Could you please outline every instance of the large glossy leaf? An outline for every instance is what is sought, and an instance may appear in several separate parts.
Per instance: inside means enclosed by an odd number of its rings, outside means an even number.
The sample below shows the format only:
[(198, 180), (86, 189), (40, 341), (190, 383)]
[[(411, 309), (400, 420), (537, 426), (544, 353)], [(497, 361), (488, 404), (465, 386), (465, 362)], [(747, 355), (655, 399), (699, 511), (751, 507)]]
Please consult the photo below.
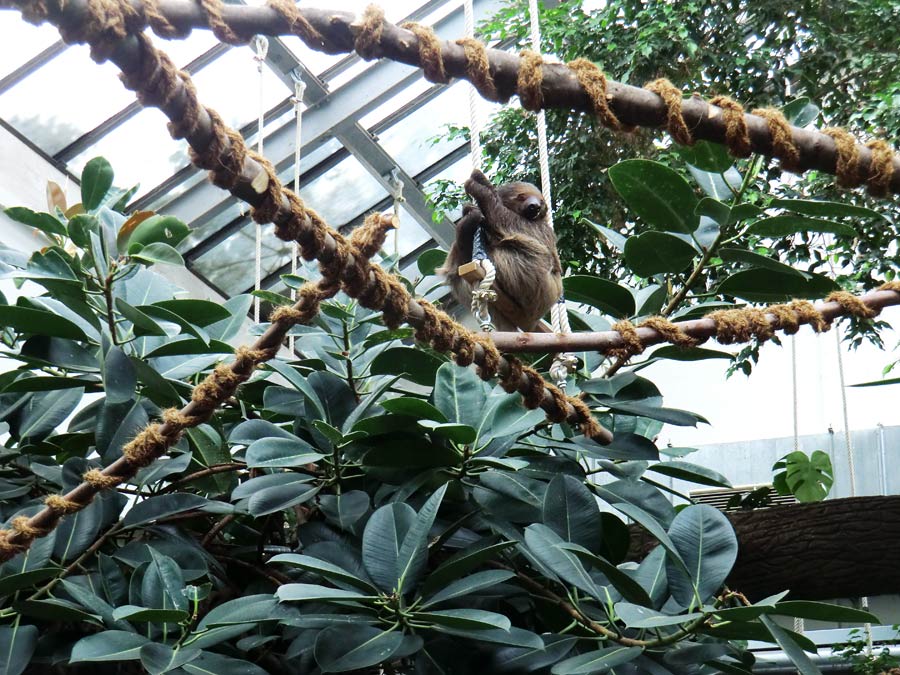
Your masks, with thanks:
[(284, 510), (305, 502), (315, 497), (319, 490), (320, 486), (308, 484), (309, 478), (301, 475), (292, 474), (297, 477), (292, 481), (262, 489), (253, 493), (246, 504), (250, 514), (257, 517)]
[(684, 624), (703, 617), (703, 613), (698, 612), (687, 614), (670, 615), (645, 607), (626, 602), (619, 602), (614, 605), (617, 616), (630, 628), (658, 628)]
[(475, 609), (448, 609), (446, 610), (435, 610), (427, 612), (416, 612), (415, 616), (418, 621), (432, 623), (438, 626), (461, 630), (482, 630), (499, 629), (507, 632), (511, 626), (510, 620), (506, 616), (493, 612)]
[(203, 651), (200, 655), (183, 665), (182, 669), (191, 675), (268, 675), (266, 670), (248, 661), (211, 652)]
[(107, 193), (112, 186), (114, 174), (110, 164), (104, 157), (97, 157), (88, 161), (82, 172), (81, 181), (81, 190), (82, 204), (85, 210), (89, 211), (99, 207)]
[(370, 505), (370, 499), (369, 494), (361, 490), (352, 490), (333, 495), (319, 495), (319, 507), (328, 520), (343, 530), (350, 531), (359, 520), (368, 512)]
[(658, 274), (680, 272), (689, 266), (694, 257), (698, 255), (696, 249), (684, 240), (666, 232), (648, 231), (628, 239), (625, 248), (625, 261), (634, 273), (645, 278)]
[(722, 173), (731, 167), (734, 163), (734, 159), (728, 152), (724, 145), (703, 140), (699, 140), (692, 146), (676, 146), (675, 149), (685, 162), (704, 171), (715, 173)]
[(419, 511), (404, 538), (397, 557), (397, 589), (400, 593), (413, 587), (423, 574), (427, 562), (428, 552), (428, 536), (448, 486), (445, 482), (439, 489), (432, 494)]
[(731, 487), (730, 481), (720, 473), (706, 467), (687, 462), (674, 460), (676, 461), (664, 461), (651, 465), (648, 470), (663, 474), (677, 479), (716, 487)]
[(686, 607), (695, 602), (704, 602), (718, 591), (733, 567), (737, 557), (737, 539), (732, 526), (723, 513), (708, 505), (701, 504), (688, 506), (677, 515), (668, 530), (669, 537), (689, 572), (687, 577), (681, 566), (670, 560), (667, 566), (667, 574), (672, 595), (679, 604)]
[(36, 228), (48, 234), (60, 236), (66, 236), (66, 228), (57, 218), (48, 213), (36, 212), (25, 207), (18, 206), (5, 209), (4, 213), (14, 220)]
[(630, 518), (640, 525), (656, 538), (665, 550), (674, 566), (685, 575), (689, 575), (688, 569), (678, 550), (669, 535), (660, 525), (654, 517), (636, 505), (624, 502), (612, 504), (616, 509)]
[(401, 375), (414, 383), (426, 386), (433, 386), (438, 368), (445, 362), (434, 355), (420, 349), (409, 347), (394, 347), (385, 350), (377, 355), (372, 361), (370, 370), (373, 375)]
[(157, 552), (155, 548), (148, 546), (151, 556), (151, 560), (145, 569), (141, 584), (141, 597), (145, 605), (151, 608), (187, 610), (188, 605), (187, 598), (183, 592), (185, 585), (183, 575), (179, 566), (172, 558)]
[(283, 611), (287, 606), (279, 604), (278, 600), (271, 594), (250, 595), (227, 601), (209, 611), (201, 620), (198, 626), (198, 630), (204, 630), (222, 626), (245, 624), (255, 624), (262, 621), (278, 621), (290, 615)]
[(487, 396), (487, 386), (475, 373), (473, 369), (462, 368), (452, 363), (445, 363), (437, 371), (433, 395), (435, 407), (446, 417), (448, 422), (461, 424), (477, 428), (484, 414), (484, 409)]
[(103, 371), (104, 386), (107, 399), (110, 403), (123, 403), (133, 398), (137, 382), (137, 374), (131, 361), (122, 349), (116, 346), (111, 346), (105, 356), (103, 364)]
[(797, 668), (800, 675), (820, 675), (821, 671), (799, 645), (795, 642), (790, 633), (777, 624), (775, 621), (767, 616), (763, 615), (760, 620)]
[(190, 493), (172, 493), (153, 497), (134, 505), (124, 518), (123, 523), (126, 527), (133, 527), (175, 514), (193, 510), (198, 510), (213, 513), (230, 513), (233, 509), (230, 505), (222, 502), (210, 500)]
[(856, 236), (856, 228), (843, 223), (799, 215), (781, 215), (758, 220), (750, 226), (748, 233), (763, 237), (782, 237), (804, 232), (827, 233), (851, 237)]
[[(127, 246), (119, 247), (131, 254), (138, 251), (142, 254), (146, 253), (146, 249), (151, 247), (155, 244), (163, 244), (169, 247), (177, 246), (190, 232), (190, 228), (176, 217), (159, 215), (154, 215), (140, 221), (128, 235)], [(122, 228), (124, 233), (129, 223), (127, 222)]]
[(532, 524), (525, 528), (524, 540), (529, 551), (540, 561), (565, 581), (594, 597), (600, 597), (598, 589), (580, 561), (577, 555), (568, 548), (563, 546), (566, 542), (551, 529), (541, 524)]
[(488, 588), (515, 576), (512, 571), (500, 570), (485, 570), (452, 582), (430, 597), (421, 607), (426, 608), (452, 599), (475, 593), (483, 589)]
[(662, 164), (648, 160), (634, 159), (620, 162), (609, 169), (608, 174), (614, 186), (630, 208), (655, 229), (688, 234), (694, 231), (699, 223), (699, 219), (695, 214), (697, 199), (689, 184), (676, 172)]
[(769, 270), (783, 274), (796, 276), (805, 279), (809, 278), (808, 274), (784, 264), (773, 258), (755, 253), (745, 249), (727, 247), (723, 247), (717, 253), (723, 260), (744, 263), (754, 268), (760, 268)]
[(475, 569), (488, 560), (495, 558), (503, 551), (513, 546), (514, 542), (505, 541), (501, 542), (493, 542), (489, 541), (479, 542), (455, 554), (438, 566), (429, 576), (424, 585), (424, 593), (433, 593), (447, 584)]
[(72, 663), (88, 661), (113, 661), (136, 660), (140, 658), (140, 650), (143, 645), (149, 642), (149, 639), (136, 633), (117, 630), (109, 630), (82, 638), (73, 646), (69, 662)]
[(307, 442), (297, 437), (291, 438), (262, 438), (251, 443), (247, 449), (245, 458), (248, 467), (261, 468), (296, 467), (317, 462), (326, 456), (318, 451)]
[(813, 620), (834, 622), (881, 624), (879, 618), (870, 612), (850, 607), (821, 602), (797, 600), (789, 600), (776, 603), (772, 609), (767, 609), (765, 613), (781, 615)]
[(285, 563), (319, 575), (337, 584), (352, 585), (369, 595), (376, 595), (377, 591), (372, 585), (336, 564), (311, 556), (299, 554), (288, 553), (277, 555), (270, 559), (269, 563)]
[(149, 308), (160, 308), (180, 317), (191, 324), (199, 326), (205, 326), (231, 318), (231, 312), (220, 304), (211, 301), (195, 299), (173, 299), (160, 301), (143, 307), (145, 312)]
[(282, 601), (310, 601), (333, 602), (349, 602), (365, 600), (373, 598), (356, 591), (333, 588), (315, 584), (294, 583), (281, 585), (275, 594)]
[(180, 266), (184, 266), (184, 260), (175, 248), (167, 244), (159, 242), (154, 242), (131, 254), (131, 258), (150, 264), (166, 264)]
[(603, 573), (624, 598), (632, 602), (642, 605), (649, 605), (653, 602), (639, 583), (626, 573), (605, 559), (576, 544), (568, 544), (561, 546), (566, 550), (573, 552), (579, 559)]
[(173, 648), (167, 645), (156, 643), (147, 643), (140, 649), (140, 658), (142, 666), (152, 675), (160, 675), (180, 667), (198, 657), (202, 653), (198, 648), (185, 647)]
[(55, 430), (75, 409), (82, 399), (84, 391), (80, 388), (47, 391), (38, 393), (31, 396), (22, 411), (18, 432), (20, 437), (35, 440), (39, 440), (45, 437)]
[(615, 646), (593, 651), (566, 659), (554, 665), (550, 672), (554, 675), (590, 675), (605, 672), (617, 666), (630, 662), (639, 656), (642, 652), (641, 647), (633, 647)]
[(589, 305), (617, 318), (625, 318), (633, 315), (635, 311), (635, 303), (634, 296), (625, 288), (611, 281), (599, 277), (584, 275), (571, 275), (564, 278), (564, 286), (567, 299), (573, 302)]
[(420, 272), (424, 276), (435, 275), (435, 270), (443, 264), (447, 256), (446, 252), (436, 248), (422, 252), (417, 259), (417, 266)]
[(18, 617), (12, 625), (0, 626), (0, 675), (19, 675), (24, 672), (30, 661), (36, 647), (38, 638), (38, 627), (31, 625), (21, 625)]
[(602, 404), (616, 412), (640, 416), (679, 426), (696, 426), (697, 422), (708, 423), (706, 419), (696, 413), (673, 408), (659, 407), (635, 401), (613, 401), (603, 400)]
[(766, 269), (751, 269), (738, 272), (725, 279), (717, 289), (719, 293), (735, 296), (753, 302), (777, 302), (796, 297), (809, 298), (822, 298), (839, 287), (834, 281), (819, 275), (811, 275), (806, 280), (794, 274), (785, 274)]
[(400, 551), (408, 532), (415, 522), (417, 514), (408, 504), (395, 502), (377, 509), (367, 522), (363, 535), (362, 548), (363, 563), (367, 572), (379, 588), (390, 593), (397, 589)]
[(579, 638), (563, 635), (544, 635), (543, 644), (540, 648), (516, 647), (505, 647), (495, 651), (492, 656), (491, 667), (491, 672), (511, 673), (534, 672), (558, 662), (573, 649)]
[(884, 215), (871, 209), (848, 203), (813, 200), (789, 199), (773, 199), (768, 203), (769, 208), (779, 208), (803, 215), (814, 217), (835, 218), (847, 217), (860, 218), (885, 219)]
[(590, 550), (597, 551), (601, 542), (602, 534), (599, 508), (595, 497), (581, 481), (571, 476), (560, 474), (551, 481), (545, 493), (543, 504), (543, 522), (560, 536), (563, 540), (581, 545)]
[(370, 667), (387, 660), (399, 649), (403, 641), (403, 633), (399, 631), (386, 631), (363, 624), (353, 626), (331, 626), (321, 631), (316, 640), (314, 651), (316, 661), (324, 672), (342, 672)]
[(77, 325), (69, 320), (51, 312), (24, 307), (0, 304), (0, 325), (25, 334), (35, 334), (48, 337), (54, 337), (84, 341), (88, 339), (83, 330)]

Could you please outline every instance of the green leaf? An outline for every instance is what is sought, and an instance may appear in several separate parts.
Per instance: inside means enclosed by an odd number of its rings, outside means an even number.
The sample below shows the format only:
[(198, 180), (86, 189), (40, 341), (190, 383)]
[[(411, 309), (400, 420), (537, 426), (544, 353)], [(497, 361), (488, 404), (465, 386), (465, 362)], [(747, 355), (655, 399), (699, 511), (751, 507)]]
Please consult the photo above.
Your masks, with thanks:
[(174, 299), (155, 302), (148, 306), (143, 306), (144, 312), (150, 307), (164, 309), (194, 325), (203, 326), (231, 318), (231, 312), (220, 304), (211, 301), (195, 299)]
[(730, 156), (725, 145), (702, 140), (698, 140), (693, 146), (675, 146), (676, 151), (686, 163), (704, 171), (714, 173), (725, 173), (734, 163), (734, 158)]
[(659, 274), (680, 272), (689, 266), (691, 262), (698, 253), (691, 245), (682, 239), (666, 232), (648, 231), (636, 236), (629, 237), (626, 244), (624, 254), (626, 263), (636, 275), (646, 278)]
[(113, 170), (109, 162), (104, 157), (97, 157), (88, 161), (82, 172), (81, 181), (81, 187), (82, 205), (87, 212), (99, 207), (107, 193), (112, 186), (114, 175)]
[(620, 162), (609, 169), (608, 174), (613, 185), (630, 208), (655, 229), (665, 231), (689, 234), (695, 230), (699, 224), (699, 217), (695, 214), (697, 199), (688, 182), (676, 172), (660, 163), (641, 159), (632, 159)]
[(748, 234), (771, 238), (787, 236), (803, 232), (829, 233), (844, 236), (853, 237), (857, 235), (855, 228), (843, 223), (798, 215), (780, 215), (759, 220), (752, 224), (748, 230)]
[(127, 250), (129, 254), (135, 253), (139, 250), (142, 255), (146, 253), (146, 249), (155, 244), (162, 244), (171, 248), (176, 246), (190, 234), (190, 228), (176, 217), (170, 216), (154, 215), (139, 223), (131, 233), (127, 240), (127, 245), (120, 250)]
[(154, 242), (142, 248), (137, 252), (131, 254), (130, 257), (150, 264), (166, 264), (178, 266), (184, 266), (184, 260), (178, 251), (173, 247), (168, 244), (160, 242)]
[(683, 461), (664, 461), (649, 466), (648, 470), (663, 474), (674, 478), (699, 484), (717, 487), (732, 487), (730, 481), (720, 473), (706, 467)]
[(66, 236), (67, 232), (66, 227), (55, 217), (49, 213), (37, 212), (25, 207), (11, 207), (4, 210), (5, 214), (15, 221), (34, 227), (48, 234), (58, 236)]
[(443, 438), (446, 438), (460, 445), (471, 444), (477, 439), (478, 435), (476, 430), (472, 427), (467, 425), (454, 423), (441, 423), (428, 420), (419, 420), (418, 425), (423, 428), (427, 429), (430, 433)]
[(452, 629), (465, 630), (497, 629), (508, 631), (511, 626), (510, 620), (504, 615), (488, 611), (473, 609), (450, 609), (446, 610), (436, 610), (428, 612), (416, 612), (414, 616), (417, 621), (427, 622)]
[(180, 667), (198, 657), (202, 653), (199, 649), (187, 647), (179, 647), (174, 649), (170, 646), (157, 643), (147, 643), (140, 649), (140, 658), (142, 666), (152, 675), (160, 675)]
[(818, 117), (820, 110), (816, 105), (812, 103), (808, 97), (799, 97), (782, 106), (782, 112), (792, 125), (802, 128), (810, 124)]
[(129, 401), (134, 397), (137, 381), (137, 375), (130, 359), (120, 347), (111, 346), (105, 356), (103, 363), (103, 374), (104, 386), (107, 402), (111, 404), (123, 403)]
[(115, 609), (112, 615), (115, 620), (123, 620), (156, 623), (180, 623), (186, 621), (190, 616), (188, 611), (181, 609), (169, 609), (150, 608), (134, 605), (123, 605)]
[(22, 411), (21, 410), (18, 433), (22, 439), (39, 440), (53, 432), (58, 426), (62, 424), (81, 402), (83, 395), (82, 388), (55, 390), (32, 394)]
[(247, 448), (245, 457), (248, 467), (256, 468), (297, 467), (317, 462), (326, 456), (304, 440), (296, 437), (290, 439), (284, 438), (263, 438), (255, 441)]
[(688, 569), (678, 550), (668, 534), (660, 525), (653, 516), (635, 505), (625, 502), (617, 502), (611, 504), (614, 508), (627, 516), (648, 531), (660, 544), (667, 553), (667, 560), (672, 562), (683, 574), (689, 576)]
[(447, 257), (447, 253), (439, 249), (435, 248), (424, 251), (417, 259), (417, 266), (420, 273), (424, 276), (430, 276), (435, 274), (435, 270), (443, 264)]
[(524, 536), (525, 544), (533, 555), (562, 579), (570, 584), (594, 597), (600, 597), (599, 590), (576, 555), (568, 548), (563, 546), (566, 542), (547, 526), (540, 524), (532, 524), (525, 528)]
[(292, 615), (284, 610), (290, 606), (278, 604), (279, 602), (271, 593), (246, 596), (227, 601), (209, 611), (201, 620), (198, 626), (198, 630), (206, 630), (218, 627), (242, 624), (254, 624), (267, 621), (279, 621)]
[(617, 401), (602, 400), (601, 403), (615, 412), (640, 416), (679, 426), (690, 426), (695, 427), (698, 422), (709, 423), (706, 419), (695, 413), (674, 408), (659, 407), (642, 403), (629, 401)]
[(892, 378), (868, 382), (854, 384), (848, 386), (855, 387), (865, 387), (880, 386), (896, 384), (900, 383), (900, 377)]
[(572, 552), (582, 561), (596, 568), (603, 573), (625, 599), (641, 605), (651, 605), (652, 601), (648, 594), (638, 582), (626, 573), (605, 559), (575, 544), (569, 544), (561, 547)]
[(625, 288), (611, 281), (594, 276), (580, 275), (570, 275), (563, 279), (566, 298), (573, 302), (585, 304), (595, 307), (606, 313), (618, 318), (625, 318), (633, 315), (635, 311), (635, 302), (633, 294)]
[(321, 631), (316, 639), (314, 654), (316, 661), (324, 672), (343, 672), (367, 668), (388, 660), (401, 646), (404, 636), (401, 631), (384, 631), (367, 625), (352, 625), (350, 626), (331, 626)]
[(445, 361), (423, 350), (411, 347), (393, 347), (380, 353), (371, 361), (370, 372), (374, 375), (401, 375), (412, 382), (425, 386), (434, 386), (437, 370)]
[(24, 672), (30, 662), (38, 641), (38, 627), (31, 625), (20, 625), (18, 618), (12, 625), (0, 626), (0, 667), (0, 675), (19, 675)]
[(517, 673), (538, 671), (560, 661), (573, 649), (578, 638), (563, 635), (559, 636), (547, 634), (543, 636), (543, 644), (535, 647), (507, 647), (496, 650), (492, 663), (496, 672), (507, 673), (505, 672)]
[(22, 572), (13, 574), (4, 574), (0, 579), (0, 597), (7, 596), (18, 590), (32, 586), (46, 579), (48, 579), (58, 574), (59, 569), (51, 567), (37, 568)]
[(397, 414), (406, 415), (420, 419), (427, 419), (442, 423), (448, 421), (445, 415), (435, 407), (426, 401), (422, 399), (411, 397), (400, 397), (380, 402), (381, 407), (388, 412)]
[(170, 493), (149, 498), (134, 505), (124, 518), (122, 523), (126, 527), (133, 527), (175, 514), (193, 510), (197, 510), (212, 513), (232, 513), (233, 507), (223, 502), (208, 500), (198, 495), (187, 493)]
[(791, 274), (785, 274), (766, 269), (752, 269), (735, 273), (720, 283), (717, 291), (722, 294), (735, 296), (751, 302), (777, 302), (797, 297), (810, 298), (819, 298), (825, 296), (832, 291), (839, 289), (835, 281), (819, 275), (810, 275), (807, 279)]
[[(784, 472), (775, 476), (775, 482), (783, 481), (788, 489), (788, 494), (793, 494), (800, 501), (805, 503), (821, 501), (827, 496), (833, 483), (833, 469), (829, 455), (819, 449), (808, 456), (800, 450), (787, 454), (772, 469), (785, 469)], [(778, 490), (780, 494), (785, 494), (782, 490)]]
[(630, 662), (639, 656), (642, 652), (641, 647), (628, 647), (616, 646), (589, 652), (562, 661), (553, 666), (550, 672), (554, 675), (591, 675), (607, 671), (617, 666)]
[(797, 600), (791, 600), (776, 603), (773, 608), (765, 610), (765, 614), (774, 614), (821, 621), (833, 622), (882, 624), (880, 619), (870, 612), (850, 607), (841, 606), (828, 603)]
[(598, 231), (599, 234), (604, 238), (611, 248), (613, 248), (619, 251), (624, 251), (627, 240), (626, 236), (616, 231), (598, 224), (586, 218), (584, 220)]
[(560, 473), (551, 481), (544, 496), (542, 522), (559, 535), (563, 540), (581, 545), (590, 550), (597, 550), (602, 538), (600, 514), (596, 499), (580, 479)]
[(484, 413), (487, 396), (487, 386), (475, 373), (473, 369), (460, 367), (453, 363), (445, 363), (438, 369), (433, 392), (434, 405), (446, 418), (448, 422), (457, 423), (478, 429)]
[(362, 554), (364, 566), (369, 575), (379, 588), (390, 593), (397, 589), (400, 551), (406, 536), (416, 519), (417, 515), (410, 505), (400, 502), (394, 502), (378, 509), (373, 513), (366, 525), (362, 541)]
[(136, 633), (118, 630), (109, 630), (82, 638), (74, 645), (69, 659), (69, 663), (83, 662), (136, 660), (140, 658), (140, 651), (142, 646), (150, 641), (149, 639)]
[(327, 519), (344, 531), (351, 531), (355, 524), (368, 512), (370, 505), (370, 496), (363, 490), (351, 490), (332, 495), (319, 495), (319, 502), (320, 509)]
[(259, 490), (252, 494), (248, 500), (247, 507), (250, 514), (257, 517), (284, 510), (293, 506), (303, 503), (316, 496), (320, 488), (315, 485), (306, 485), (310, 478), (301, 476), (288, 483)]
[(786, 630), (781, 627), (773, 620), (767, 616), (763, 615), (760, 620), (797, 668), (801, 675), (821, 675), (820, 671), (807, 654), (797, 644)]
[(495, 557), (505, 550), (515, 545), (515, 542), (507, 541), (492, 543), (488, 542), (477, 543), (470, 547), (456, 553), (437, 567), (427, 578), (423, 587), (423, 593), (429, 594), (435, 592), (449, 583), (475, 569), (485, 562)]
[(92, 388), (98, 384), (96, 380), (90, 379), (84, 379), (73, 377), (36, 376), (36, 377), (27, 376), (14, 381), (1, 390), (3, 393), (26, 392), (40, 392), (57, 390), (61, 389), (86, 388), (92, 392), (100, 390)]
[(734, 355), (728, 352), (698, 347), (686, 348), (673, 345), (665, 345), (652, 352), (648, 357), (652, 359), (657, 358), (680, 361), (696, 361), (714, 359), (719, 359), (734, 360)]
[(83, 341), (87, 341), (87, 336), (81, 328), (71, 321), (51, 312), (23, 307), (7, 305), (0, 305), (0, 325), (6, 328), (10, 328), (20, 333), (62, 338)]
[(126, 319), (132, 323), (135, 336), (143, 336), (148, 335), (166, 337), (168, 333), (148, 315), (117, 297), (115, 300), (115, 307)]
[(668, 531), (669, 537), (689, 572), (689, 576), (685, 576), (680, 565), (670, 559), (667, 565), (667, 575), (672, 596), (682, 606), (688, 607), (693, 601), (704, 602), (718, 591), (733, 567), (737, 557), (737, 539), (731, 524), (722, 512), (708, 505), (700, 504), (689, 506), (677, 514)]
[(397, 592), (402, 593), (404, 588), (409, 589), (416, 584), (423, 574), (428, 559), (428, 536), (447, 488), (448, 484), (444, 483), (441, 487), (432, 494), (419, 511), (407, 532), (404, 538), (397, 557)]
[(310, 601), (333, 602), (358, 601), (374, 599), (375, 596), (368, 596), (355, 591), (338, 589), (315, 584), (295, 583), (291, 584), (284, 584), (279, 587), (276, 594), (280, 601)]
[(808, 274), (784, 264), (770, 257), (762, 255), (743, 249), (724, 247), (717, 252), (719, 256), (726, 261), (745, 263), (755, 268), (761, 268), (784, 274), (797, 276), (805, 279), (810, 278)]
[(773, 199), (768, 203), (768, 208), (779, 208), (803, 215), (814, 217), (827, 217), (838, 218), (842, 217), (859, 218), (885, 219), (885, 215), (871, 209), (847, 203), (812, 200), (788, 199)]
[(269, 563), (283, 563), (294, 566), (319, 575), (333, 583), (353, 585), (363, 591), (368, 595), (377, 595), (378, 591), (369, 583), (352, 574), (343, 568), (330, 562), (310, 556), (299, 554), (286, 553), (277, 555), (270, 559)]
[(421, 606), (426, 608), (448, 600), (471, 594), (490, 587), (515, 576), (514, 572), (502, 570), (486, 570), (468, 576), (450, 583), (432, 596)]
[(696, 613), (673, 615), (665, 614), (649, 608), (625, 602), (619, 602), (614, 605), (617, 616), (630, 628), (657, 628), (683, 624), (704, 617), (703, 613)]
[(249, 661), (225, 656), (213, 652), (203, 651), (200, 655), (183, 665), (182, 669), (191, 675), (268, 675), (267, 671)]

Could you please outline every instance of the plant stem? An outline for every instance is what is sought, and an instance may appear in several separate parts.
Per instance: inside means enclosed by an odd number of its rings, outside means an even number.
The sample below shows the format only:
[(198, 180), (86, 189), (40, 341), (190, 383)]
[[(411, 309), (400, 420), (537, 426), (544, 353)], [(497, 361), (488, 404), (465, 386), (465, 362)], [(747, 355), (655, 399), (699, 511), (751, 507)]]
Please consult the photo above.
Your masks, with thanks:
[(122, 521), (120, 520), (111, 527), (101, 536), (77, 558), (64, 569), (59, 575), (55, 577), (28, 597), (28, 601), (35, 600), (48, 593), (62, 580), (76, 569), (80, 567), (82, 563), (101, 548), (106, 541), (121, 530), (122, 526)]
[(117, 346), (119, 345), (115, 323), (112, 288), (114, 270), (112, 268), (104, 281), (103, 288), (103, 292), (106, 304), (106, 317), (112, 343)]
[(358, 404), (360, 401), (360, 397), (354, 377), (353, 368), (353, 363), (350, 355), (351, 349), (350, 337), (346, 320), (342, 320), (343, 336), (343, 352), (346, 359), (346, 364), (347, 382)]
[(159, 491), (159, 494), (165, 494), (177, 490), (180, 485), (208, 476), (232, 471), (236, 471), (247, 468), (245, 463), (226, 463), (213, 465), (185, 476), (171, 483), (163, 489)]

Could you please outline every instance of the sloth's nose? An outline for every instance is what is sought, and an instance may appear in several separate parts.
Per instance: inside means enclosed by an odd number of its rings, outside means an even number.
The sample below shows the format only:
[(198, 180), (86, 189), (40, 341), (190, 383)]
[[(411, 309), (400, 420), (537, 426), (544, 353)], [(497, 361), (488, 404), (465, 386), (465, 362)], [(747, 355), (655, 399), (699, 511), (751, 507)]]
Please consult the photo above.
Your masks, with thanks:
[(541, 208), (541, 203), (539, 199), (532, 197), (525, 201), (523, 212), (524, 217), (530, 220), (536, 220), (540, 214)]

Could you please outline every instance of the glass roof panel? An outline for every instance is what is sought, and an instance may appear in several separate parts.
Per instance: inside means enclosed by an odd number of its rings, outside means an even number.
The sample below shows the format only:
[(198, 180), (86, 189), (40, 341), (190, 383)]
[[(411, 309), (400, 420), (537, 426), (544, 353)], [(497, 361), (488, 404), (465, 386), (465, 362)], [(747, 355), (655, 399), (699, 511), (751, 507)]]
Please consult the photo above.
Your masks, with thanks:
[[(226, 124), (235, 127), (240, 127), (257, 118), (260, 106), (260, 91), (259, 76), (253, 50), (249, 47), (239, 47), (229, 50), (213, 63), (196, 74), (194, 81), (202, 101), (205, 105), (214, 109), (221, 115)], [(263, 71), (263, 107), (267, 111), (292, 93), (272, 71), (268, 66)]]
[[(217, 246), (198, 258), (191, 264), (191, 268), (228, 296), (236, 295), (252, 287), (255, 276), (255, 223), (251, 222)], [(261, 245), (261, 268), (263, 277), (279, 269), (290, 256), (290, 245), (276, 238), (272, 223), (262, 226)]]
[(4, 77), (60, 39), (58, 31), (52, 26), (48, 24), (35, 26), (24, 21), (20, 13), (16, 11), (0, 11), (0, 78)]
[(435, 143), (431, 139), (444, 135), (446, 125), (468, 126), (467, 98), (462, 83), (451, 87), (427, 103), (379, 133), (379, 144), (411, 175), (417, 174), (464, 143), (463, 139), (441, 140)]
[(219, 43), (210, 30), (194, 30), (187, 38), (182, 40), (174, 39), (170, 40), (159, 37), (151, 31), (146, 31), (156, 48), (166, 53), (178, 67), (183, 67)]
[[(408, 254), (432, 238), (416, 221), (406, 208), (401, 205), (400, 212), (400, 225), (396, 231), (397, 243), (401, 257)], [(394, 235), (390, 235), (385, 245), (385, 249), (390, 252), (395, 252)]]
[(351, 156), (343, 160), (333, 168), (301, 188), (301, 196), (309, 204), (332, 226), (336, 228), (350, 221), (360, 213), (387, 196), (387, 192), (381, 185), (360, 163), (357, 159)]
[(118, 70), (112, 63), (96, 64), (90, 59), (88, 48), (82, 44), (71, 47), (0, 96), (0, 115), (45, 152), (52, 155), (133, 101), (135, 95), (123, 87), (117, 76)]
[(103, 156), (110, 161), (116, 173), (115, 184), (128, 189), (138, 183), (156, 185), (187, 163), (187, 144), (184, 140), (177, 141), (171, 138), (166, 127), (167, 120), (160, 111), (151, 108), (142, 110), (129, 120), (102, 138), (98, 142), (73, 158), (69, 164), (69, 169), (78, 176), (87, 162), (95, 156)]

